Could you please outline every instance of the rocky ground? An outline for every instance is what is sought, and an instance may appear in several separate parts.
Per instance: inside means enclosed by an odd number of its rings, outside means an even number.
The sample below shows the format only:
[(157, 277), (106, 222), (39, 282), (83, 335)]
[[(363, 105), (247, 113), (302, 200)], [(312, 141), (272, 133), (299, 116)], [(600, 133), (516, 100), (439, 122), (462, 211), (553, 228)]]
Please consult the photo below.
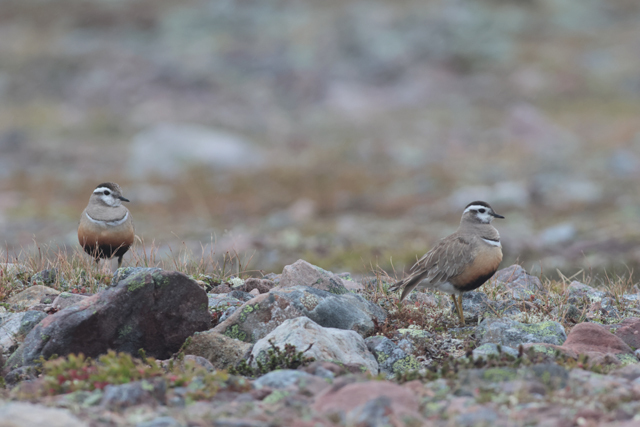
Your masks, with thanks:
[(387, 292), (390, 278), (384, 274), (356, 279), (347, 273), (335, 274), (300, 259), (279, 273), (256, 278), (230, 276), (222, 280), (203, 274), (191, 276), (157, 268), (124, 268), (107, 277), (95, 276), (96, 292), (80, 292), (66, 281), (66, 272), (54, 269), (34, 272), (19, 264), (0, 264), (4, 289), (11, 289), (2, 305), (0, 337), (5, 363), (0, 421), (3, 425), (118, 426), (417, 426), (428, 424), (438, 426), (635, 426), (640, 420), (640, 294), (636, 287), (623, 284), (598, 289), (575, 281), (542, 281), (516, 264), (501, 270), (484, 286), (463, 296), (466, 326), (461, 326), (447, 295), (416, 292), (400, 304), (397, 295)]

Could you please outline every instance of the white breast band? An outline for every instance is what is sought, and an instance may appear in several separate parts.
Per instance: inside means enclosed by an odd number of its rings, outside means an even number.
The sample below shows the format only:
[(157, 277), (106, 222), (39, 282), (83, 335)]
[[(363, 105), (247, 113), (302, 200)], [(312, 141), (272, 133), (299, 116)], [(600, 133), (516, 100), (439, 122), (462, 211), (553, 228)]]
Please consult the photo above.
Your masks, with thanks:
[(482, 240), (489, 244), (493, 246), (501, 247), (501, 245), (500, 241), (496, 241), (488, 239), (482, 238)]
[(85, 213), (88, 219), (92, 222), (96, 224), (110, 226), (117, 226), (122, 224), (127, 220), (129, 213), (127, 212), (123, 218), (118, 220), (110, 221), (97, 220), (90, 217), (88, 213)]

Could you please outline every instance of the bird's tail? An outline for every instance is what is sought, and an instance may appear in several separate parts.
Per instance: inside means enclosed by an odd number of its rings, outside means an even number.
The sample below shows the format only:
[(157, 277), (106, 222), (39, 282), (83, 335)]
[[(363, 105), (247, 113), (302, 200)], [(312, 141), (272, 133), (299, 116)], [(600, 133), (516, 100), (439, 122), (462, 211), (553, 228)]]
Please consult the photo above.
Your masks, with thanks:
[(395, 283), (388, 291), (396, 291), (403, 287), (402, 295), (401, 293), (400, 301), (402, 301), (411, 291), (415, 289), (418, 284), (422, 281), (426, 273), (420, 274), (413, 274)]

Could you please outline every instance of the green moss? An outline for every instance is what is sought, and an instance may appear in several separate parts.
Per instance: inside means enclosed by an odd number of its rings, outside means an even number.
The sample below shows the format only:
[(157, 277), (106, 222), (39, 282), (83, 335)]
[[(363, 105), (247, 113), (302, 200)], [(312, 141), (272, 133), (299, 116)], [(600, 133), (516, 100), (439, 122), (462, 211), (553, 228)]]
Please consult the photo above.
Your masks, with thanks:
[(428, 338), (432, 335), (429, 332), (424, 330), (411, 328), (400, 328), (402, 329), (398, 329), (398, 333), (405, 335), (409, 335), (414, 338)]
[(124, 325), (118, 332), (118, 337), (122, 339), (126, 338), (133, 330), (133, 327), (130, 325)]
[(270, 404), (274, 404), (283, 399), (291, 394), (291, 392), (290, 391), (280, 390), (275, 390), (265, 398), (263, 400), (264, 403)]
[(498, 367), (490, 368), (486, 369), (483, 373), (483, 379), (492, 382), (499, 382), (508, 381), (516, 379), (516, 373), (513, 369)]
[(247, 333), (239, 329), (239, 325), (235, 324), (225, 330), (224, 335), (231, 338), (241, 340), (239, 341), (247, 342)]
[(155, 272), (151, 274), (155, 284), (161, 288), (170, 284), (170, 279), (166, 276), (160, 271), (155, 271)]
[[(130, 280), (127, 286), (127, 291), (131, 292), (135, 291), (144, 287), (146, 283), (142, 277), (140, 277), (136, 280), (130, 279)], [(134, 275), (134, 279), (136, 278)]]
[(421, 367), (421, 365), (418, 361), (413, 355), (410, 355), (397, 361), (393, 364), (392, 369), (393, 372), (399, 372), (419, 370)]
[(634, 355), (626, 354), (620, 354), (615, 356), (617, 357), (617, 358), (621, 363), (624, 366), (631, 364), (635, 364), (639, 362), (638, 361), (637, 359)]
[(376, 354), (378, 363), (381, 364), (388, 360), (389, 356), (386, 354), (382, 352), (379, 352)]
[(239, 316), (240, 322), (244, 322), (249, 314), (255, 311), (259, 308), (259, 304), (255, 304), (253, 305), (247, 305), (243, 307), (241, 312)]

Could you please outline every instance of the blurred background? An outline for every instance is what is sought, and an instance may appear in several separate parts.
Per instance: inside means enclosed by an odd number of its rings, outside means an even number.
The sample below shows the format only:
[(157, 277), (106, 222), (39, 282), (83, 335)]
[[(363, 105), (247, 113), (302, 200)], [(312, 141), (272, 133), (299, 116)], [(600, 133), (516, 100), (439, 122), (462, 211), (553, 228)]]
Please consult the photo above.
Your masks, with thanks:
[(6, 259), (35, 249), (37, 244), (70, 251), (77, 247), (76, 224), (93, 188), (102, 181), (118, 181), (129, 200), (138, 235), (162, 256), (183, 248), (220, 254), (232, 249), (251, 258), (250, 268), (276, 272), (299, 257), (336, 272), (366, 273), (377, 264), (386, 269), (405, 269), (442, 237), (455, 230), (465, 204), (478, 199), (491, 203), (507, 219), (494, 221), (502, 236), (506, 266), (517, 260), (534, 273), (569, 276), (583, 269), (591, 275), (632, 274), (640, 263), (640, 3), (636, 0), (234, 0), (1, 0), (0, 11), (0, 252)]

